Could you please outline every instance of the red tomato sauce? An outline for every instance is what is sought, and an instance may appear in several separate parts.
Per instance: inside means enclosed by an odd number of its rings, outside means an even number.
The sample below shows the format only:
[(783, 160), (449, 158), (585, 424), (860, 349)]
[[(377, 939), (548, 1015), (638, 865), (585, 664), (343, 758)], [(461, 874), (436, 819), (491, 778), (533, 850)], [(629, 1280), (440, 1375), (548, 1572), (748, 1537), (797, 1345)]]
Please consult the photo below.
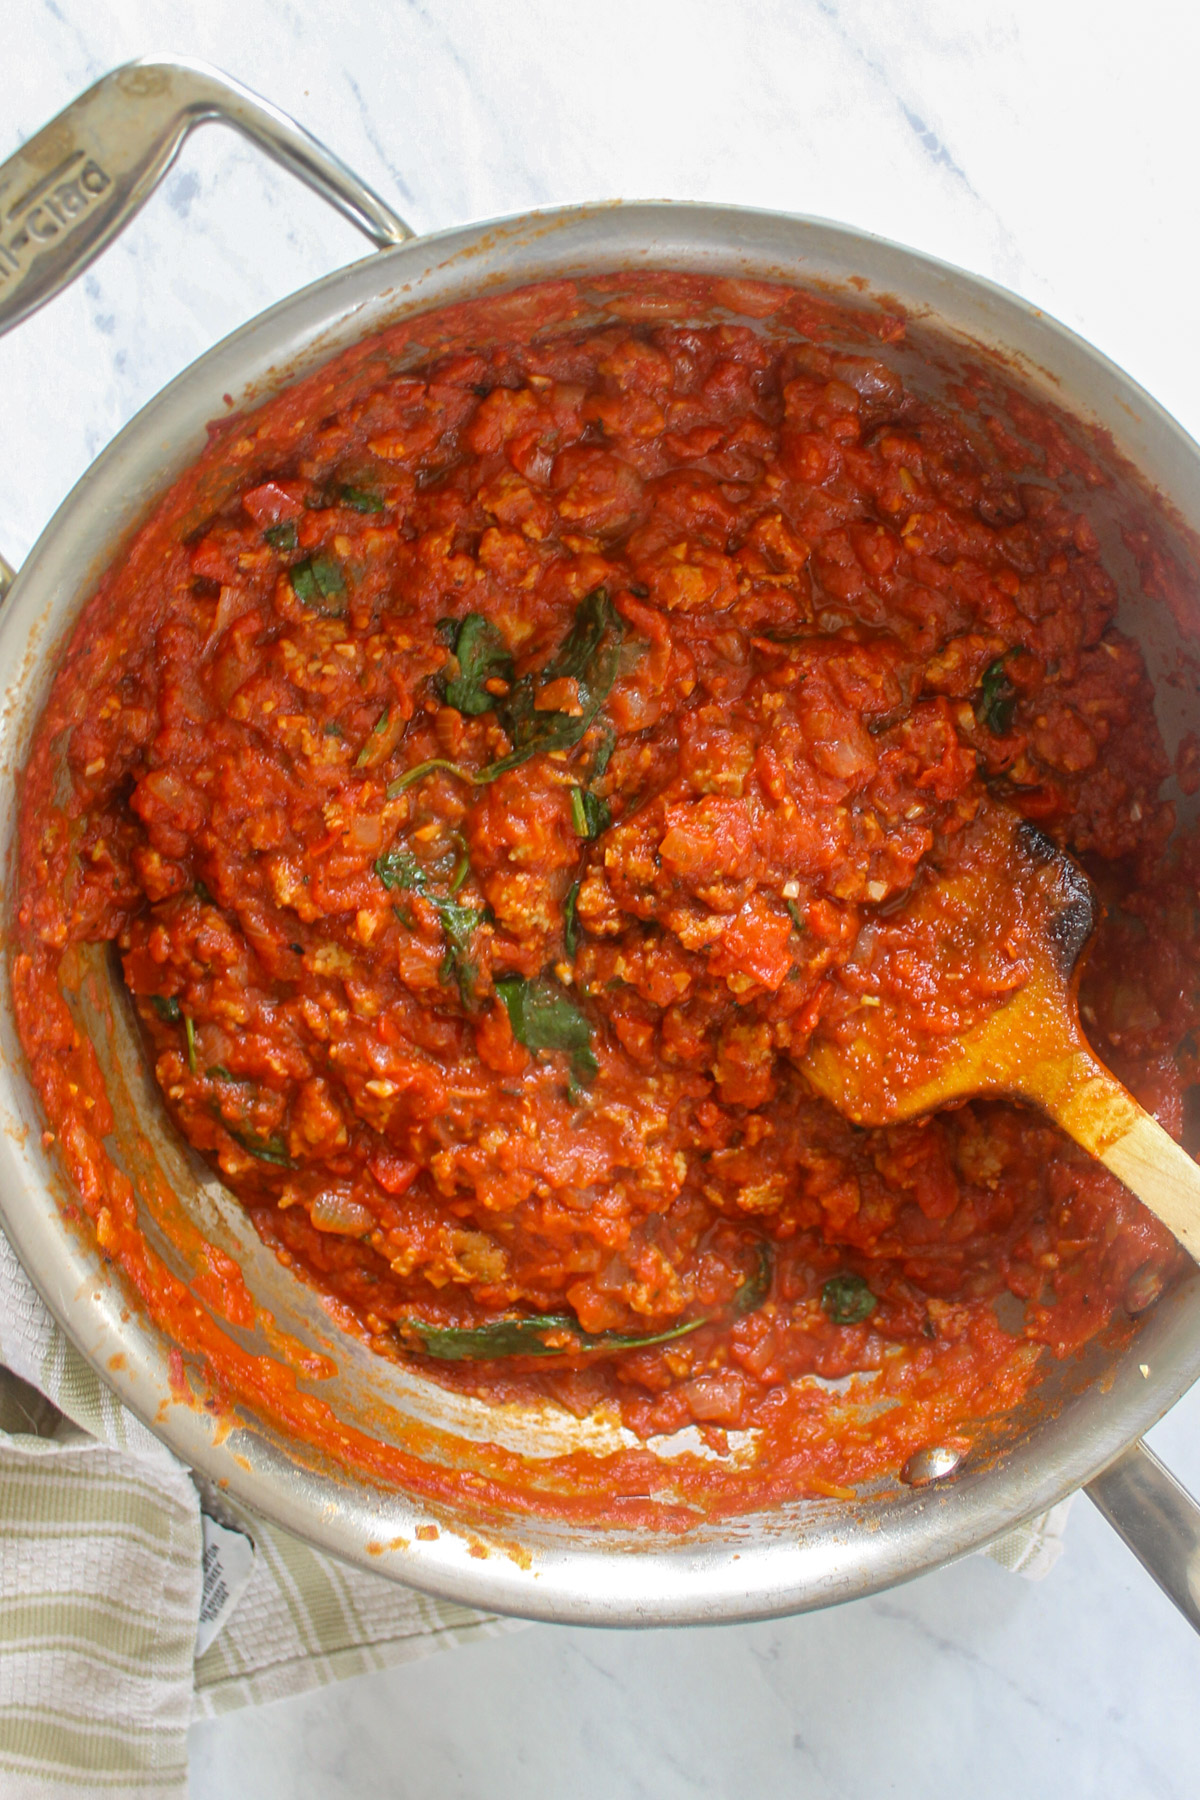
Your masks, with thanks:
[[(348, 1463), (431, 1488), (411, 1460), (333, 1428), (327, 1409), (225, 1344), (205, 1312), (213, 1291), (170, 1278), (141, 1238), (131, 1189), (105, 1153), (102, 1081), (61, 991), (72, 945), (114, 943), (170, 1116), (233, 1190), (266, 1243), (371, 1347), (482, 1395), (552, 1400), (580, 1416), (607, 1404), (643, 1440), (696, 1424), (719, 1458), (731, 1429), (760, 1433), (752, 1464), (677, 1459), (678, 1488), (718, 1511), (793, 1493), (834, 1493), (1018, 1401), (1036, 1378), (1040, 1349), (1068, 1355), (1170, 1274), (1174, 1243), (1113, 1178), (1032, 1111), (992, 1101), (890, 1129), (856, 1130), (808, 1087), (799, 1064), (853, 957), (928, 1002), (908, 1015), (945, 1034), (998, 988), (989, 955), (951, 990), (887, 921), (927, 859), (951, 852), (991, 794), (1084, 858), (1109, 903), (1082, 1000), (1097, 1050), (1178, 1135), (1195, 1056), (1189, 1007), (1197, 963), (1194, 870), (1166, 848), (1173, 820), (1158, 791), (1168, 770), (1138, 649), (1113, 625), (1117, 593), (1087, 521), (1047, 477), (1047, 455), (964, 425), (907, 392), (885, 357), (900, 320), (870, 323), (881, 344), (834, 348), (821, 303), (783, 288), (666, 277), (611, 285), (606, 324), (566, 282), (399, 327), (221, 430), (98, 588), (62, 662), (24, 777), (14, 983), (23, 1040), (54, 1136), (99, 1236), (179, 1342)], [(647, 1457), (631, 1451), (586, 1478), (569, 1458), (555, 1511), (646, 1492)], [(814, 1378), (851, 1375), (893, 1403), (868, 1425)]]

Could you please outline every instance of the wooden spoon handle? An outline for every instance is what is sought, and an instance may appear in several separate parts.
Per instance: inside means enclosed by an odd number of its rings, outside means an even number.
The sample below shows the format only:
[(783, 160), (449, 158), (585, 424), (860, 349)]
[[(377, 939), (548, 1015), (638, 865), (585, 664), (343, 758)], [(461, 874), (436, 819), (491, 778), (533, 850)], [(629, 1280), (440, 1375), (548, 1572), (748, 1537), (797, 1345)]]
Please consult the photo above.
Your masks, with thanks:
[(1200, 1262), (1200, 1167), (1084, 1046), (1076, 1045), (1060, 1056), (1039, 1061), (1021, 1084), (1024, 1093), (1042, 1107), (1072, 1138), (1116, 1175), (1175, 1236), (1194, 1259)]
[(1141, 1110), (1127, 1132), (1101, 1153), (1101, 1160), (1173, 1233), (1195, 1261), (1200, 1262), (1200, 1168), (1151, 1115)]

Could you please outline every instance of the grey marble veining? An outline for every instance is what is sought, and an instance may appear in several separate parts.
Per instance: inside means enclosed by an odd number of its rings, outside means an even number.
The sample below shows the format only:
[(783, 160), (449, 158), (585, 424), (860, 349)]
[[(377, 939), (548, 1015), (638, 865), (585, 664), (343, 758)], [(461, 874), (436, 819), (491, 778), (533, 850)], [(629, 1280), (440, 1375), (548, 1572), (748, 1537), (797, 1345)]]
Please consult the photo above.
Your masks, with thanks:
[[(1121, 362), (1192, 429), (1200, 432), (1200, 367), (1190, 335), (1200, 242), (1193, 228), (1198, 13), (1167, 0), (1118, 7), (1112, 0), (1013, 0), (1001, 10), (950, 0), (439, 0), (214, 0), (184, 9), (155, 0), (4, 0), (1, 156), (111, 65), (154, 50), (207, 57), (293, 112), (424, 230), (537, 205), (617, 195), (725, 200), (842, 218), (983, 273), (1047, 307)], [(1022, 1794), (1132, 1800), (1193, 1795), (1200, 1752), (1200, 1643), (1082, 1500), (1055, 1573), (1035, 1587), (975, 1558), (877, 1599), (777, 1624), (636, 1636), (540, 1628), (192, 1731), (195, 1800), (383, 1800), (732, 1796), (911, 1797), (965, 1786), (979, 1800)], [(97, 449), (176, 371), (252, 313), (363, 251), (362, 241), (334, 214), (233, 135), (210, 126), (193, 138), (162, 190), (83, 281), (0, 343), (0, 550), (18, 561)], [(1159, 1426), (1153, 1441), (1181, 1476), (1200, 1489), (1200, 1391)]]

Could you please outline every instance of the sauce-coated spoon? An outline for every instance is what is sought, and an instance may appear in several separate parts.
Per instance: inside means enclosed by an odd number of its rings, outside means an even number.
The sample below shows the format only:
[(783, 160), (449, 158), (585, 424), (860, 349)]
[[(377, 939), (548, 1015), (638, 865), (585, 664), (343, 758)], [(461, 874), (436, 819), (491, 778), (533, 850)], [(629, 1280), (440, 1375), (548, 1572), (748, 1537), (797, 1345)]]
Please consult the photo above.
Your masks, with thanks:
[(855, 1123), (872, 1126), (902, 1122), (972, 1096), (1014, 1096), (1036, 1105), (1123, 1182), (1200, 1262), (1200, 1168), (1093, 1054), (1078, 1020), (1077, 965), (1097, 918), (1089, 882), (1065, 854), (1006, 808), (990, 805), (967, 831), (941, 868), (924, 870), (898, 908), (863, 929), (852, 960), (840, 974), (834, 1002), (810, 1044), (802, 1066), (812, 1086)]

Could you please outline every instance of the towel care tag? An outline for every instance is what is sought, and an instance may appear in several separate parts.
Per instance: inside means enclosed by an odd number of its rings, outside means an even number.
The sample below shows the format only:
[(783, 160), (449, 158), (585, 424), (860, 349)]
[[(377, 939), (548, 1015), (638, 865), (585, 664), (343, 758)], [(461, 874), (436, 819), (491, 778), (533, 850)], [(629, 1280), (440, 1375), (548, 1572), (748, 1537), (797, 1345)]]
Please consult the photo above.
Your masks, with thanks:
[(252, 1539), (243, 1532), (221, 1524), (207, 1512), (202, 1510), (203, 1551), (202, 1556), (203, 1586), (196, 1641), (196, 1656), (202, 1655), (217, 1637), (240, 1600), (253, 1572), (256, 1551)]

